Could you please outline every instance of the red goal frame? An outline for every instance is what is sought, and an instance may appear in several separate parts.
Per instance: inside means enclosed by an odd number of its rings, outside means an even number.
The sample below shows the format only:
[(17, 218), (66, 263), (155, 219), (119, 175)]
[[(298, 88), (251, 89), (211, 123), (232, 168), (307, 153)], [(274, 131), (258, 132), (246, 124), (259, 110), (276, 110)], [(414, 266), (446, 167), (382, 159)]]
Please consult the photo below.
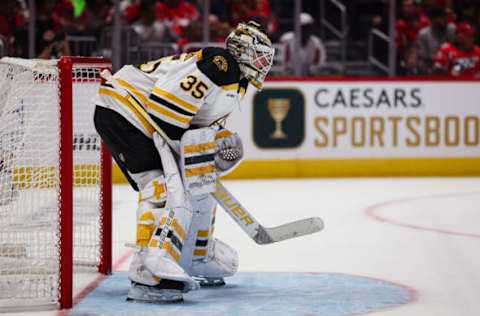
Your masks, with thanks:
[[(89, 65), (102, 69), (111, 69), (111, 63), (108, 59), (91, 57), (74, 57), (66, 56), (60, 58), (57, 65), (59, 72), (60, 98), (60, 208), (61, 215), (60, 220), (60, 282), (59, 300), (60, 308), (72, 308), (73, 299), (73, 200), (74, 174), (73, 155), (73, 84), (72, 73), (75, 67)], [(102, 141), (101, 146), (101, 180), (100, 189), (102, 193), (101, 206), (102, 217), (100, 262), (98, 268), (98, 272), (104, 274), (110, 274), (112, 265), (112, 185), (111, 178), (112, 158)]]

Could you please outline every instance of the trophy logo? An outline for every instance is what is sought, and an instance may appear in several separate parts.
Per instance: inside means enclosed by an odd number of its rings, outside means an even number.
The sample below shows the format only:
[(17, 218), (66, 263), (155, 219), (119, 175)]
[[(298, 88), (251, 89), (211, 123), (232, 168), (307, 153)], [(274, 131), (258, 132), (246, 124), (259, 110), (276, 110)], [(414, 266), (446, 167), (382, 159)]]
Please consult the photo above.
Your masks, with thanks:
[(290, 98), (269, 98), (267, 104), (268, 110), (272, 118), (275, 122), (275, 130), (270, 136), (271, 139), (283, 139), (288, 138), (287, 133), (286, 135), (282, 129), (282, 124), (287, 116), (290, 109)]
[(289, 88), (267, 88), (255, 94), (253, 101), (253, 140), (256, 146), (262, 149), (298, 148), (304, 142), (306, 128), (305, 119), (305, 98), (300, 90)]

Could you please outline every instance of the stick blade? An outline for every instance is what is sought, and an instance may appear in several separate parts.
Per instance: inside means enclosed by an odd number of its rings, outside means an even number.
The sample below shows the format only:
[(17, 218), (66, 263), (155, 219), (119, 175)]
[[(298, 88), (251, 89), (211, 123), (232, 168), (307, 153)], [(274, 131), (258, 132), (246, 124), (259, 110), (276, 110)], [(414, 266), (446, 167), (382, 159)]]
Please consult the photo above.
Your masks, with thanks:
[(298, 237), (315, 233), (321, 231), (324, 226), (323, 220), (318, 217), (312, 217), (285, 224), (279, 226), (268, 228), (261, 226), (259, 226), (257, 234), (253, 238), (256, 243), (261, 245), (268, 244), (285, 240)]

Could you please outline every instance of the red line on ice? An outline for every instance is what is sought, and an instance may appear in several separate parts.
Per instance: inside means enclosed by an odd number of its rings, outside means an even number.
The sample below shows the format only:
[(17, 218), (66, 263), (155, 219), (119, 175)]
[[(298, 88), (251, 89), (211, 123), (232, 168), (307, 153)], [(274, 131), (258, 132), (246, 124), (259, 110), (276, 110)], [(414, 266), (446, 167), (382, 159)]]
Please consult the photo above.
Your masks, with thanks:
[[(84, 298), (96, 288), (104, 279), (108, 277), (108, 275), (99, 275), (76, 295), (73, 299), (73, 305), (72, 307), (76, 305)], [(129, 258), (133, 253), (132, 251), (128, 251), (122, 255), (118, 260), (114, 262), (112, 269), (114, 272), (123, 265)], [(55, 316), (68, 316), (71, 309), (63, 309), (58, 312)]]
[(387, 223), (407, 228), (432, 232), (443, 234), (459, 236), (473, 238), (480, 238), (480, 234), (462, 232), (446, 230), (433, 227), (426, 227), (418, 225), (406, 223), (377, 214), (383, 207), (391, 205), (406, 203), (415, 201), (432, 199), (436, 198), (440, 198), (470, 195), (480, 194), (477, 190), (473, 192), (442, 194), (428, 195), (420, 197), (399, 199), (385, 202), (373, 205), (369, 207), (365, 210), (366, 215), (371, 218), (378, 221)]

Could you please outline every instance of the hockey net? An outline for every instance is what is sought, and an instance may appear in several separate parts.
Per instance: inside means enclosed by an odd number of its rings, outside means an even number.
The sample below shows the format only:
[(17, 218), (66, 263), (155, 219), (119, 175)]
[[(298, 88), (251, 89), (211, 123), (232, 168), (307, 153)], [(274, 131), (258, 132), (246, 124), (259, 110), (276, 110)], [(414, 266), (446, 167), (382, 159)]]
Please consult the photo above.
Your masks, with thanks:
[(101, 81), (100, 72), (110, 66), (108, 62), (95, 58), (64, 57), (55, 61), (26, 60), (11, 58), (0, 59), (0, 311), (14, 309), (18, 306), (47, 307), (53, 306), (70, 307), (72, 303), (72, 288), (73, 262), (76, 269), (109, 273), (111, 258), (111, 193), (110, 158), (94, 128), (93, 121), (94, 106), (92, 99)]

